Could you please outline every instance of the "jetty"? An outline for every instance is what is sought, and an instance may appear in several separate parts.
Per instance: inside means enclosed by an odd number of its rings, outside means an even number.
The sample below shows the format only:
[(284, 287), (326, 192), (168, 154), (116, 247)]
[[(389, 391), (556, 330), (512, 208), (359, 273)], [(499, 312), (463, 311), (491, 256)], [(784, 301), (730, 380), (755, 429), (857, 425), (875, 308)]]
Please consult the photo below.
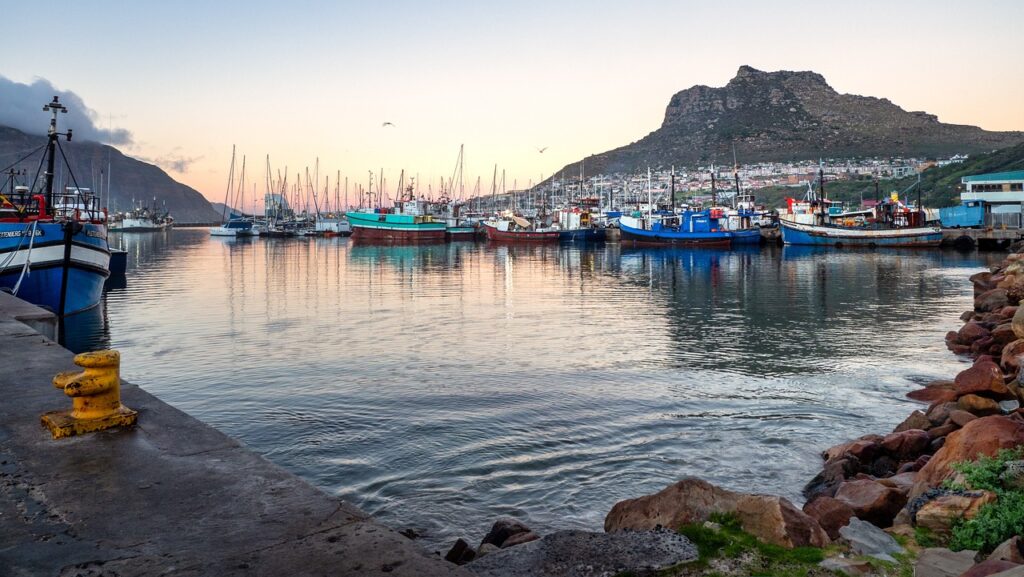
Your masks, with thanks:
[(70, 399), (52, 384), (56, 372), (74, 370), (73, 354), (50, 339), (57, 324), (55, 315), (0, 292), (0, 345), (5, 349), (5, 367), (0, 372), (0, 562), (0, 574), (11, 577), (47, 575), (207, 575), (468, 576), (466, 570), (427, 554), (413, 541), (379, 523), (358, 508), (316, 488), (247, 449), (243, 444), (165, 403), (135, 385), (121, 382), (121, 400), (137, 413), (138, 425), (55, 440), (39, 420), (45, 412), (69, 408)]

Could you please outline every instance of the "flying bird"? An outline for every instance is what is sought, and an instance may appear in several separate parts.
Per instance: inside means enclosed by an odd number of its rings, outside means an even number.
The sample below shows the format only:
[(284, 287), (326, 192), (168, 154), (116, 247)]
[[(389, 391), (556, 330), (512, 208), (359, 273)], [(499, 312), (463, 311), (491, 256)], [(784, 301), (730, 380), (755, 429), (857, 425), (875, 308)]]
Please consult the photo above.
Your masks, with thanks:
[(388, 126), (395, 127), (395, 125), (393, 123), (389, 122), (384, 122), (382, 125), (382, 127), (386, 127)]
[(548, 146), (546, 146), (542, 148), (537, 148), (538, 152), (540, 153), (544, 153), (544, 151), (548, 149)]

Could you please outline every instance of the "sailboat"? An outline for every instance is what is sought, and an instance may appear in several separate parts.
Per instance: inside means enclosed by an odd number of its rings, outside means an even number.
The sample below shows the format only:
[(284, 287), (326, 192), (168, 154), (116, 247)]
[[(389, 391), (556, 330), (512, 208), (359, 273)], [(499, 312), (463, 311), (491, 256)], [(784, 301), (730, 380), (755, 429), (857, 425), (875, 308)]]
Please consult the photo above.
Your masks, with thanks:
[[(253, 235), (253, 219), (247, 219), (242, 215), (237, 215), (232, 212), (231, 206), (235, 167), (235, 148), (233, 145), (228, 185), (225, 196), (223, 219), (222, 225), (208, 229), (212, 236), (241, 237)], [(239, 188), (241, 200), (244, 201), (244, 186), (245, 160), (243, 156)]]
[(100, 302), (104, 283), (109, 276), (110, 252), (107, 239), (106, 210), (100, 208), (99, 198), (88, 189), (79, 186), (69, 164), (68, 171), (74, 186), (67, 186), (61, 194), (54, 193), (54, 168), (61, 135), (71, 142), (72, 130), (62, 133), (57, 132), (57, 113), (66, 113), (67, 109), (55, 95), (52, 101), (44, 106), (43, 110), (51, 113), (45, 156), (46, 166), (42, 188), (34, 191), (27, 186), (18, 186), (14, 180), (18, 173), (12, 169), (8, 176), (9, 189), (0, 193), (0, 287), (19, 298), (49, 309), (62, 316), (70, 315), (92, 308)]

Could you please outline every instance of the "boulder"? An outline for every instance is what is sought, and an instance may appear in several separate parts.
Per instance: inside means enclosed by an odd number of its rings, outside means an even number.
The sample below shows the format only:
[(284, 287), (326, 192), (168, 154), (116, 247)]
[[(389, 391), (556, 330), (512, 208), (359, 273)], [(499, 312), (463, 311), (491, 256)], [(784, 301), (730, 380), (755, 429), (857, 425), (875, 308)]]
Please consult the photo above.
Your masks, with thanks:
[(915, 525), (929, 530), (940, 535), (950, 535), (953, 523), (961, 519), (970, 519), (977, 515), (978, 510), (983, 506), (996, 500), (996, 494), (986, 491), (977, 491), (963, 494), (947, 494), (939, 496), (923, 504), (917, 511), (915, 517)]
[(1007, 306), (999, 311), (999, 315), (1003, 318), (1008, 319), (1012, 319), (1018, 308), (1018, 306)]
[[(957, 406), (955, 400), (951, 402), (946, 402), (936, 403), (930, 406), (926, 413), (927, 417), (934, 427), (940, 426), (946, 424), (952, 411), (957, 410)], [(933, 438), (940, 435), (936, 435), (929, 429), (929, 433)]]
[(990, 335), (990, 331), (978, 321), (972, 320), (966, 323), (958, 332), (958, 344), (969, 344), (979, 339)]
[(905, 431), (886, 435), (881, 442), (882, 448), (890, 454), (903, 460), (915, 459), (923, 453), (927, 449), (931, 439), (926, 431), (921, 429), (913, 429)]
[(914, 568), (914, 577), (957, 577), (975, 565), (974, 559), (976, 552), (967, 550), (958, 552), (954, 552), (943, 548), (927, 548), (919, 553)]
[(874, 525), (854, 517), (847, 526), (842, 527), (839, 531), (842, 539), (849, 543), (852, 551), (858, 554), (873, 557), (884, 561), (895, 562), (894, 554), (903, 553), (904, 549), (889, 535)]
[(919, 410), (915, 410), (901, 423), (895, 428), (893, 432), (901, 432), (914, 429), (926, 430), (932, 426), (932, 424), (927, 418), (923, 412)]
[(475, 558), (476, 553), (472, 547), (464, 540), (459, 538), (449, 551), (444, 558), (447, 561), (455, 564), (460, 565), (470, 562)]
[(1020, 308), (1015, 312), (1011, 320), (1011, 325), (1018, 339), (1024, 339), (1024, 309)]
[(860, 463), (854, 458), (848, 456), (831, 460), (824, 465), (822, 470), (803, 488), (802, 492), (805, 498), (809, 501), (819, 496), (833, 496), (839, 485), (849, 477), (856, 474), (860, 468)]
[(725, 490), (698, 479), (688, 478), (669, 486), (657, 493), (616, 503), (606, 517), (604, 527), (607, 533), (626, 529), (635, 531), (652, 530), (659, 526), (674, 529), (688, 523), (707, 521), (712, 513), (734, 513), (744, 530), (765, 542), (786, 547), (807, 546), (823, 547), (830, 542), (828, 536), (816, 522), (786, 499), (777, 496), (744, 494)]
[(1001, 310), (1003, 308), (1010, 305), (1010, 302), (1007, 290), (1002, 288), (995, 288), (984, 292), (976, 297), (974, 303), (975, 312), (989, 312)]
[(819, 566), (831, 572), (853, 577), (869, 575), (873, 574), (873, 567), (869, 562), (861, 560), (842, 557), (832, 557), (826, 559), (819, 563)]
[(1008, 561), (1019, 564), (1024, 564), (1024, 539), (1020, 536), (1015, 536), (1002, 543), (988, 556), (987, 560), (1001, 560)]
[(532, 531), (528, 531), (515, 534), (506, 539), (501, 545), (500, 548), (504, 549), (510, 547), (533, 541), (541, 537)]
[(1001, 352), (1000, 363), (1003, 369), (1009, 373), (1013, 374), (1019, 371), (1021, 364), (1021, 356), (1024, 356), (1024, 339), (1017, 339), (1005, 345)]
[(944, 445), (917, 474), (915, 485), (910, 494), (912, 499), (932, 487), (936, 486), (954, 473), (950, 467), (952, 463), (975, 460), (981, 455), (994, 456), (998, 450), (1024, 444), (1024, 422), (1015, 418), (996, 415), (979, 418), (968, 423), (961, 429), (948, 435)]
[(984, 271), (975, 274), (969, 277), (969, 280), (974, 287), (976, 295), (988, 291), (995, 287), (996, 282), (991, 281), (994, 273), (989, 271)]
[(960, 577), (986, 577), (1004, 572), (1017, 567), (1019, 564), (1001, 560), (987, 560), (976, 565), (970, 569), (962, 573)]
[(957, 405), (958, 409), (971, 413), (978, 416), (995, 415), (1001, 412), (999, 402), (990, 398), (981, 396), (974, 394), (967, 394), (958, 398)]
[(816, 521), (832, 540), (839, 539), (839, 529), (848, 524), (850, 519), (854, 514), (853, 508), (843, 502), (831, 497), (820, 496), (804, 505), (803, 511)]
[(949, 417), (950, 420), (959, 427), (962, 427), (969, 422), (978, 418), (974, 413), (958, 409), (950, 412)]
[(930, 404), (928, 405), (942, 404), (955, 401), (958, 395), (953, 388), (926, 388), (908, 392), (905, 396), (909, 399)]
[(1000, 479), (1004, 487), (1012, 489), (1017, 489), (1024, 490), (1024, 460), (1010, 461), (1005, 463), (1003, 472), (1000, 475)]
[(1001, 349), (1017, 339), (1011, 323), (1007, 322), (999, 325), (991, 331), (991, 337), (993, 340)]
[(497, 552), (501, 549), (490, 543), (486, 543), (477, 548), (475, 559), (479, 559), (491, 553)]
[(474, 575), (485, 577), (592, 577), (624, 574), (649, 575), (697, 558), (697, 548), (683, 536), (671, 531), (598, 533), (568, 530), (552, 533), (532, 542), (490, 553), (466, 566)]
[(906, 503), (907, 499), (904, 493), (897, 489), (886, 486), (871, 480), (854, 480), (845, 482), (839, 486), (834, 498), (849, 506), (854, 512), (855, 516), (882, 528), (891, 526), (893, 518)]
[(957, 375), (954, 381), (956, 393), (961, 396), (967, 394), (976, 394), (983, 393), (993, 395), (999, 395), (1003, 399), (1009, 392), (1002, 371), (996, 363), (989, 360), (980, 360), (969, 368), (962, 371)]
[(480, 545), (491, 544), (501, 548), (508, 539), (516, 535), (523, 533), (530, 533), (531, 529), (519, 520), (509, 517), (498, 519), (492, 526), (490, 530), (481, 541)]
[(974, 310), (969, 310), (971, 311), (965, 311), (960, 315), (959, 319), (964, 322), (967, 322), (973, 319), (974, 315)]
[(948, 419), (942, 426), (934, 427), (928, 431), (930, 437), (934, 440), (946, 437), (951, 433), (961, 428), (949, 419)]
[(912, 471), (910, 472), (903, 472), (889, 477), (878, 479), (877, 482), (885, 486), (896, 489), (907, 495), (915, 483), (916, 473)]

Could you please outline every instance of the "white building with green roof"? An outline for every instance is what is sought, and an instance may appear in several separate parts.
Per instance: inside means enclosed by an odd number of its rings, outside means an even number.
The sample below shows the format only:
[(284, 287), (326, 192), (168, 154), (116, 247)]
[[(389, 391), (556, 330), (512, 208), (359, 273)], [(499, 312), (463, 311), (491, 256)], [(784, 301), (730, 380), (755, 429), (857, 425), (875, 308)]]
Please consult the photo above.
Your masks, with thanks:
[(967, 176), (962, 178), (961, 202), (965, 204), (975, 201), (981, 201), (985, 207), (985, 225), (990, 226), (1005, 226), (1011, 228), (1021, 228), (1024, 214), (1024, 170)]

